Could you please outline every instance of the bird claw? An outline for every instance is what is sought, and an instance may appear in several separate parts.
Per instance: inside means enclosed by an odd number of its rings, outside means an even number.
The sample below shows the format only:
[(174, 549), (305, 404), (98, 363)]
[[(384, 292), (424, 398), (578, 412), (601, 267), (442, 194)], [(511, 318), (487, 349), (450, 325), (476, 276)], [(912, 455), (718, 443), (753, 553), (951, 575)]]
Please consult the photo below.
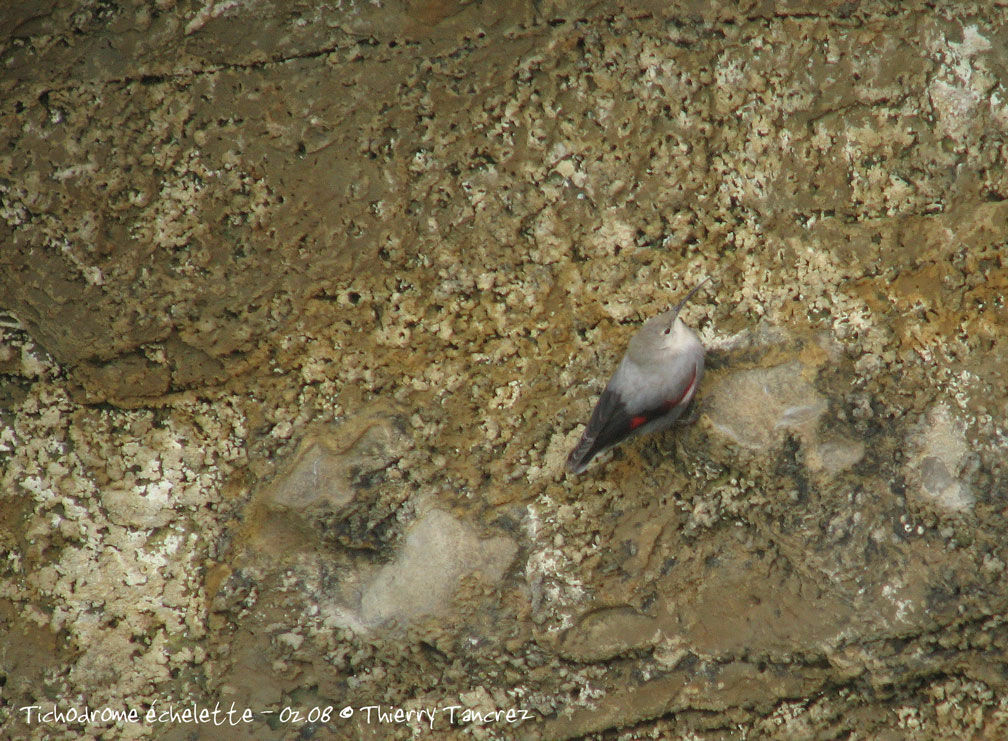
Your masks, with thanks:
[(692, 413), (687, 417), (681, 418), (673, 422), (673, 427), (685, 427), (693, 424), (698, 421), (700, 414), (699, 404), (692, 401), (691, 402), (687, 409), (692, 409)]

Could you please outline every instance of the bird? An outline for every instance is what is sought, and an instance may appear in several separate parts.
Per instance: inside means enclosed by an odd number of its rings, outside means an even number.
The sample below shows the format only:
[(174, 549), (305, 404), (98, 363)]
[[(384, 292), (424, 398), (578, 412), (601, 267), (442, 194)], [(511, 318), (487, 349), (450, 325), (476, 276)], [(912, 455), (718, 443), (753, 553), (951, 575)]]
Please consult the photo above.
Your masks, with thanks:
[(673, 308), (647, 320), (631, 338), (622, 360), (599, 398), (580, 440), (568, 456), (567, 467), (572, 473), (581, 474), (595, 457), (631, 437), (667, 428), (679, 419), (694, 397), (704, 372), (705, 349), (696, 333), (682, 322), (678, 313), (691, 297), (709, 280), (709, 276), (698, 284)]

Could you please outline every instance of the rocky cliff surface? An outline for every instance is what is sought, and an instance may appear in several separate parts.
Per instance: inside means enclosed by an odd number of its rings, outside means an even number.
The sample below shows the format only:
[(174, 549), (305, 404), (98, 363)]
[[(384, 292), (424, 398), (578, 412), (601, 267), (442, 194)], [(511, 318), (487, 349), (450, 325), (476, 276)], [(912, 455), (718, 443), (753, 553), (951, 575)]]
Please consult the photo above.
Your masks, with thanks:
[[(155, 2), (18, 3), (0, 10), (0, 618), (0, 722), (19, 738), (219, 738), (220, 726), (182, 716), (220, 708), (253, 713), (227, 732), (245, 738), (572, 738), (618, 730), (622, 737), (940, 737), (1008, 734), (1008, 365), (1008, 10), (985, 3), (332, 3)], [(709, 274), (715, 284), (683, 312), (710, 350), (696, 424), (624, 445), (576, 478), (562, 464), (633, 330)]]

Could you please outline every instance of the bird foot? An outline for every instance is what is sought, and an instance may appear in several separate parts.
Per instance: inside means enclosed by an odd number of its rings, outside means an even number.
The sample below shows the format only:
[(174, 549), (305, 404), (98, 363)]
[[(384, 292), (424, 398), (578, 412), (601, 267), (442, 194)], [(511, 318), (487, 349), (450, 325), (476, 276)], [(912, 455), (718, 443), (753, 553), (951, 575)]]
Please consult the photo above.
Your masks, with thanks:
[(673, 422), (673, 427), (685, 427), (694, 424), (699, 419), (700, 413), (699, 404), (691, 403), (688, 408), (691, 412), (688, 417), (683, 417)]

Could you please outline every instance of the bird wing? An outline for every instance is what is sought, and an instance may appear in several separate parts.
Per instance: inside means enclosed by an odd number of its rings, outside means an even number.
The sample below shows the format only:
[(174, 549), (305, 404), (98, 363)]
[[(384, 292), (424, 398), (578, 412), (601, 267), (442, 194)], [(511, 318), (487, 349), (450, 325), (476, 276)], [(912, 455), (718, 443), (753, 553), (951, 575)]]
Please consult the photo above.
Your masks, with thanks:
[(575, 473), (580, 473), (595, 455), (619, 442), (629, 433), (623, 431), (629, 429), (631, 417), (618, 394), (607, 387), (603, 392), (592, 413), (581, 439), (568, 458), (568, 465)]
[[(670, 422), (679, 416), (688, 403), (696, 389), (700, 367), (694, 363), (691, 377), (682, 385), (683, 391), (675, 398), (639, 398), (632, 401), (632, 407), (617, 393), (612, 390), (613, 382), (606, 387), (594, 409), (581, 439), (568, 458), (568, 467), (577, 474), (583, 471), (594, 456), (614, 446), (634, 433), (640, 428), (663, 417), (668, 418)], [(628, 372), (632, 367), (624, 364), (618, 369), (616, 377)]]

